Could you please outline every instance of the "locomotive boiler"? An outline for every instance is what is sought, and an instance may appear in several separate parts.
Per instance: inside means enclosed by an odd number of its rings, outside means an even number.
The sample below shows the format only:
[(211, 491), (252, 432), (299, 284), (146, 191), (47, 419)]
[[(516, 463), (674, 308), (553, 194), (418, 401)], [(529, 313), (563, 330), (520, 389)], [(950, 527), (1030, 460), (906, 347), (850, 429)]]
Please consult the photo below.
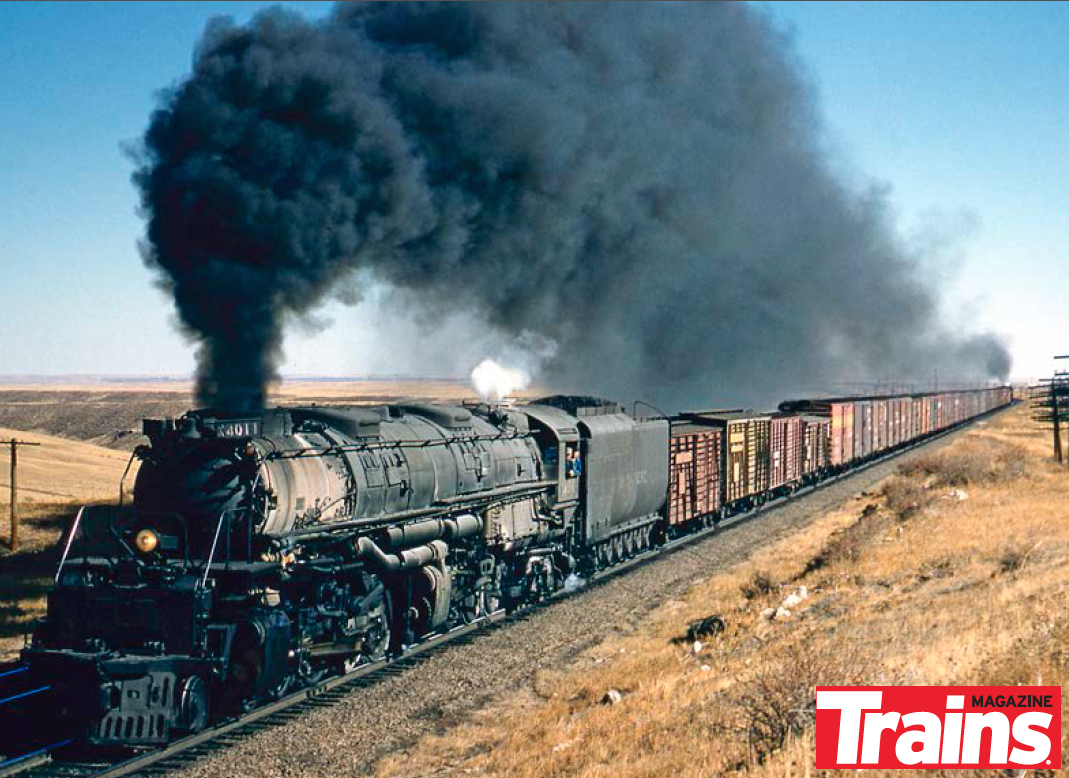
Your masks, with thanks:
[(38, 674), (61, 685), (68, 719), (78, 738), (100, 745), (146, 746), (160, 744), (284, 693), (402, 649), (429, 634), (548, 595), (569, 575), (613, 563), (658, 541), (668, 481), (666, 420), (636, 420), (611, 403), (559, 397), (523, 407), (417, 405), (279, 408), (252, 415), (198, 410), (175, 420), (148, 420), (130, 507), (83, 509), (68, 535), (47, 614), (21, 658)]

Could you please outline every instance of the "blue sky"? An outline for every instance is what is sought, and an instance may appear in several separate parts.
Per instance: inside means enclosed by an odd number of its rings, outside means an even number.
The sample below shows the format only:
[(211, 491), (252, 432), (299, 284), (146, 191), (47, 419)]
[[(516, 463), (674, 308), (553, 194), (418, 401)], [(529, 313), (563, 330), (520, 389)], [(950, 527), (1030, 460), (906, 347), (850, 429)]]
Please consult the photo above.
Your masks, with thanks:
[[(1069, 252), (1062, 234), (1069, 162), (1069, 3), (760, 3), (780, 25), (791, 31), (802, 66), (819, 94), (829, 143), (841, 173), (861, 182), (876, 181), (888, 188), (902, 232), (931, 249), (932, 271), (942, 279), (951, 319), (968, 328), (995, 328), (1010, 336), (1017, 377), (1049, 372), (1051, 353), (1069, 351), (1069, 276), (1063, 272)], [(35, 373), (183, 374), (192, 369), (192, 349), (176, 332), (167, 298), (155, 288), (135, 249), (142, 228), (122, 146), (141, 135), (154, 104), (154, 93), (188, 72), (192, 49), (207, 19), (219, 13), (245, 20), (266, 3), (5, 3), (0, 5), (0, 305), (0, 374)], [(288, 373), (386, 373), (412, 369), (420, 354), (399, 362), (377, 346), (380, 311), (374, 301), (360, 309), (327, 311), (336, 324), (321, 334), (294, 332), (287, 341)], [(328, 11), (327, 3), (300, 4), (309, 17)]]

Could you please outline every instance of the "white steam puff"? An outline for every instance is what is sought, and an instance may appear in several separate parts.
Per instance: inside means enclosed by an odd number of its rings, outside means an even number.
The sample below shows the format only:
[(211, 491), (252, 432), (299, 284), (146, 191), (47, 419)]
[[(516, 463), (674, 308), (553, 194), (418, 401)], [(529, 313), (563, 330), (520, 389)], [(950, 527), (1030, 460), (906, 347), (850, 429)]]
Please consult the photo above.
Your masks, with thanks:
[(475, 367), (471, 373), (472, 385), (483, 400), (498, 400), (512, 396), (517, 392), (527, 388), (530, 382), (530, 375), (522, 369), (507, 367), (487, 357)]

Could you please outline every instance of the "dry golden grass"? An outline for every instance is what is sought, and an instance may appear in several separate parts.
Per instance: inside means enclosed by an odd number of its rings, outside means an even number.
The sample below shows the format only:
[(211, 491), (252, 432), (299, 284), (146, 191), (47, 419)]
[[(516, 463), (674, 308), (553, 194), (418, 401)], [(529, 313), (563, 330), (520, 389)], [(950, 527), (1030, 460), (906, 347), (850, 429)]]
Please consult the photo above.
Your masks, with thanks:
[[(1069, 472), (1050, 462), (1048, 437), (1029, 423), (1027, 409), (1018, 408), (978, 425), (947, 449), (807, 526), (694, 587), (685, 599), (665, 603), (638, 631), (606, 640), (571, 666), (537, 676), (530, 688), (497, 702), (446, 733), (430, 737), (379, 764), (378, 776), (483, 775), (528, 778), (558, 776), (629, 778), (672, 775), (677, 778), (746, 773), (762, 777), (816, 775), (812, 726), (813, 686), (854, 683), (970, 684), (1065, 683), (1069, 674), (1069, 620), (1062, 607), (1069, 584), (1069, 523), (1064, 521), (1064, 506), (1069, 498)], [(719, 613), (728, 628), (699, 647), (677, 641), (692, 620)], [(809, 595), (785, 617), (769, 620), (761, 615), (804, 585)], [(601, 702), (609, 688), (624, 694), (616, 705)]]
[[(37, 433), (0, 428), (0, 504), (5, 512), (9, 502), (10, 476), (10, 447), (3, 444), (13, 438), (41, 445), (18, 448), (18, 487), (20, 504), (38, 502), (94, 501), (117, 498), (120, 479), (130, 459), (127, 453), (90, 444)], [(131, 476), (136, 473), (136, 461), (131, 468)]]
[[(18, 473), (20, 529), (20, 549), (14, 555), (10, 550), (9, 497), (9, 448), (0, 447), (0, 660), (10, 657), (22, 644), (22, 636), (34, 619), (44, 615), (46, 595), (56, 563), (56, 545), (64, 529), (81, 504), (116, 499), (120, 479), (129, 459), (129, 454), (92, 445), (34, 433), (0, 429), (0, 442), (14, 438), (43, 444), (38, 447), (20, 448)], [(130, 487), (136, 468), (136, 462), (127, 481)]]

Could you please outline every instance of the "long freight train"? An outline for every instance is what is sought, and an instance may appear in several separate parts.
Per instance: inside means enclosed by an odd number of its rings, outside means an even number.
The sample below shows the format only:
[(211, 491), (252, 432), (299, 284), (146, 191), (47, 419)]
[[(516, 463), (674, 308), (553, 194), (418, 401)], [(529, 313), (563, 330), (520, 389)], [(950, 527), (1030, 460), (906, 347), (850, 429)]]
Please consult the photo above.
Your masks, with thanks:
[(48, 712), (65, 720), (74, 739), (102, 746), (156, 746), (287, 692), (403, 649), (437, 631), (548, 596), (570, 575), (586, 575), (704, 525), (1010, 403), (1008, 387), (959, 392), (784, 402), (776, 413), (698, 411), (671, 418), (638, 418), (607, 401), (559, 396), (515, 408), (497, 405), (275, 408), (252, 416), (194, 410), (177, 420), (147, 420), (131, 506), (84, 508), (65, 537), (62, 558), (46, 613), (20, 657), (26, 673), (54, 690), (63, 707)]

